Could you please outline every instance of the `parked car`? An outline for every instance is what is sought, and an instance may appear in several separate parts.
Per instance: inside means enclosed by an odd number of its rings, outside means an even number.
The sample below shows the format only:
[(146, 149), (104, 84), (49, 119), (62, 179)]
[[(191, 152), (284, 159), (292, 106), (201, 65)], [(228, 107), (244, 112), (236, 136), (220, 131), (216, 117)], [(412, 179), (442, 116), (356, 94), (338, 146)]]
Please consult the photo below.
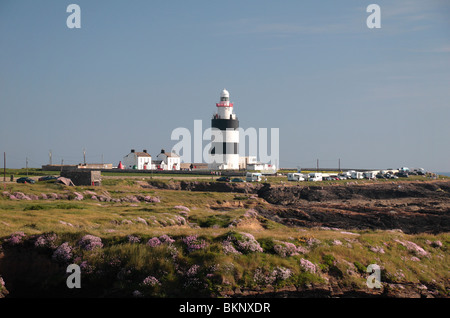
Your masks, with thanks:
[(35, 182), (36, 181), (32, 179), (27, 177), (22, 177), (16, 180), (17, 183), (29, 183), (34, 184)]
[(386, 178), (383, 174), (379, 173), (381, 174), (377, 174), (375, 177), (378, 179), (386, 179)]
[(397, 172), (397, 177), (402, 177), (406, 178), (409, 177), (409, 174), (405, 172), (399, 172), (398, 174)]
[(230, 178), (223, 176), (219, 178), (215, 181), (228, 182), (230, 181)]
[(387, 174), (385, 175), (386, 179), (398, 179), (398, 176), (391, 174)]
[(55, 180), (58, 178), (55, 176), (50, 175), (48, 176), (44, 176), (39, 178), (38, 181), (44, 181)]
[(231, 179), (231, 182), (246, 182), (246, 181), (240, 178), (235, 178)]

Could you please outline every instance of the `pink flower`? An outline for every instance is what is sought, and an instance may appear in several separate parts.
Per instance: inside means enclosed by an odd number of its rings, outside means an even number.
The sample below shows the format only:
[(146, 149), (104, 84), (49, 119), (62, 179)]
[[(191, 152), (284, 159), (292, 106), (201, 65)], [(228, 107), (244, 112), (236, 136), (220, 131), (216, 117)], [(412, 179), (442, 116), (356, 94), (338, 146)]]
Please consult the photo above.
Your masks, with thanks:
[(199, 239), (198, 240), (198, 235), (193, 235), (185, 237), (182, 241), (185, 243), (185, 244), (187, 248), (188, 252), (192, 252), (198, 250), (200, 250), (206, 248), (207, 244), (205, 240)]
[(72, 258), (72, 248), (67, 241), (66, 243), (61, 244), (55, 251), (52, 256), (53, 259), (57, 261), (65, 263), (69, 262)]
[(306, 272), (316, 273), (317, 269), (315, 265), (311, 262), (307, 260), (302, 258), (300, 261), (300, 266), (301, 266), (303, 270), (308, 271)]
[(15, 232), (11, 234), (9, 239), (6, 239), (6, 243), (7, 242), (12, 245), (17, 245), (23, 242), (23, 240), (26, 236), (24, 232), (18, 231), (20, 232)]
[(154, 237), (148, 240), (147, 245), (151, 247), (155, 247), (161, 245), (161, 241), (156, 237)]
[(425, 256), (429, 254), (422, 248), (413, 242), (407, 241), (404, 242), (396, 239), (395, 241), (405, 247), (410, 251), (414, 252), (415, 253), (419, 256)]
[(103, 246), (103, 244), (101, 238), (91, 235), (84, 235), (78, 243), (82, 248), (89, 251), (89, 250), (93, 250), (97, 248), (102, 248)]

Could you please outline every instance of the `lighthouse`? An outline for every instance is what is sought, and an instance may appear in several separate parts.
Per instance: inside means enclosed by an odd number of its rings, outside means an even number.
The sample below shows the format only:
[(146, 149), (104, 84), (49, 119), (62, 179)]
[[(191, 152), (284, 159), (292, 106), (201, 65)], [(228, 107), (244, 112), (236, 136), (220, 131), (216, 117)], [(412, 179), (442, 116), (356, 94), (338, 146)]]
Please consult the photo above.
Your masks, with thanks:
[(210, 154), (212, 161), (209, 165), (209, 168), (214, 170), (239, 169), (239, 122), (233, 110), (233, 103), (230, 102), (230, 93), (224, 88), (220, 96), (220, 102), (216, 103), (217, 111), (213, 116), (211, 123), (212, 133), (212, 138)]

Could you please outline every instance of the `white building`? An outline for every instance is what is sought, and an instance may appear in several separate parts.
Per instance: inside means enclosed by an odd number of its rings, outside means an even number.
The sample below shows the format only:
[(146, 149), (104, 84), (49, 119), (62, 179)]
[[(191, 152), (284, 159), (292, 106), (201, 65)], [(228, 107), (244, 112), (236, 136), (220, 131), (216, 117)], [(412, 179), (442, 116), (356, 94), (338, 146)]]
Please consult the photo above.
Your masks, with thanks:
[(275, 165), (264, 163), (257, 162), (255, 163), (247, 164), (247, 170), (260, 171), (261, 173), (268, 174), (273, 174), (277, 172), (277, 169)]
[(157, 160), (154, 161), (154, 164), (159, 165), (159, 169), (157, 166), (157, 169), (168, 170), (180, 170), (181, 162), (181, 157), (176, 154), (172, 152), (167, 152), (166, 153), (164, 149), (162, 149), (160, 154), (157, 155)]
[(239, 157), (239, 169), (246, 170), (248, 165), (251, 164), (255, 164), (257, 163), (256, 156), (247, 156), (245, 157)]
[(151, 164), (152, 162), (151, 155), (147, 153), (147, 150), (143, 150), (143, 152), (137, 152), (133, 149), (131, 149), (131, 152), (123, 158), (123, 163), (122, 163), (125, 169), (149, 170), (151, 169)]

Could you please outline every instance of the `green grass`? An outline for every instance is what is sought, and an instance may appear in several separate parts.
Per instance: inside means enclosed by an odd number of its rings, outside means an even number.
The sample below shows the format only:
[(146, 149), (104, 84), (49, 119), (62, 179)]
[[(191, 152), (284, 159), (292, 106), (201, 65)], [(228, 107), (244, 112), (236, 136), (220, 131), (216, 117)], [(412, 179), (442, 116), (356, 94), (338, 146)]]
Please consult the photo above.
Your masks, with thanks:
[[(114, 182), (98, 187), (68, 187), (52, 184), (38, 184), (30, 185), (10, 183), (3, 190), (10, 192), (20, 191), (27, 194), (56, 193), (60, 194), (83, 193), (87, 190), (117, 198), (136, 194), (160, 197), (161, 203), (98, 202), (87, 198), (81, 201), (65, 200), (14, 201), (0, 195), (0, 240), (8, 238), (13, 232), (22, 231), (29, 237), (52, 232), (58, 236), (58, 244), (68, 242), (74, 246), (85, 233), (101, 237), (105, 246), (101, 251), (92, 252), (76, 250), (82, 259), (112, 277), (117, 277), (123, 268), (130, 269), (130, 285), (124, 280), (105, 283), (106, 278), (89, 278), (107, 290), (124, 289), (130, 292), (137, 289), (154, 296), (173, 296), (174, 290), (183, 290), (185, 284), (190, 285), (186, 292), (196, 295), (198, 289), (185, 277), (181, 277), (174, 266), (171, 251), (163, 246), (152, 249), (144, 244), (152, 237), (167, 234), (176, 239), (175, 247), (179, 266), (186, 272), (192, 265), (200, 265), (201, 280), (206, 289), (205, 293), (213, 293), (238, 287), (255, 288), (254, 273), (259, 270), (269, 275), (276, 267), (289, 268), (293, 275), (287, 280), (274, 282), (277, 289), (287, 285), (301, 286), (312, 282), (324, 283), (331, 278), (336, 279), (344, 286), (357, 286), (365, 289), (366, 268), (369, 264), (376, 263), (383, 267), (383, 279), (392, 282), (436, 284), (440, 293), (445, 295), (449, 276), (450, 256), (448, 252), (450, 238), (449, 233), (408, 235), (400, 232), (386, 231), (359, 231), (354, 235), (316, 228), (309, 229), (288, 227), (261, 217), (249, 219), (243, 216), (248, 209), (265, 204), (261, 199), (248, 200), (245, 196), (227, 193), (179, 191), (142, 188), (135, 181), (126, 179), (110, 179)], [(245, 255), (227, 255), (223, 254), (222, 241), (231, 234), (240, 239), (243, 232), (253, 234), (265, 252)], [(308, 249), (308, 253), (284, 258), (277, 255), (274, 249), (276, 241), (290, 242)], [(187, 253), (181, 240), (185, 236), (198, 234), (209, 243), (205, 251)], [(410, 260), (416, 255), (394, 240), (412, 241), (427, 251), (428, 257), (420, 257), (420, 261)], [(318, 272), (314, 274), (306, 272), (298, 265), (302, 257), (317, 265)], [(151, 275), (161, 280), (161, 286), (152, 288), (139, 285), (144, 278)], [(137, 235), (142, 239), (140, 244), (127, 244), (127, 235)], [(189, 224), (179, 225), (172, 223), (179, 216), (187, 217)], [(176, 209), (177, 204), (190, 208), (187, 216)], [(432, 247), (426, 242), (439, 240), (443, 243), (443, 247)], [(207, 277), (209, 269), (216, 264), (220, 265), (214, 275)], [(312, 238), (319, 240), (319, 244), (309, 247), (306, 242)], [(384, 254), (372, 251), (371, 247), (383, 247)], [(111, 265), (116, 258), (121, 260), (117, 268)], [(342, 241), (342, 245), (332, 245), (334, 240)], [(147, 225), (137, 221), (138, 217), (147, 221)], [(199, 227), (189, 226), (195, 223)]]

